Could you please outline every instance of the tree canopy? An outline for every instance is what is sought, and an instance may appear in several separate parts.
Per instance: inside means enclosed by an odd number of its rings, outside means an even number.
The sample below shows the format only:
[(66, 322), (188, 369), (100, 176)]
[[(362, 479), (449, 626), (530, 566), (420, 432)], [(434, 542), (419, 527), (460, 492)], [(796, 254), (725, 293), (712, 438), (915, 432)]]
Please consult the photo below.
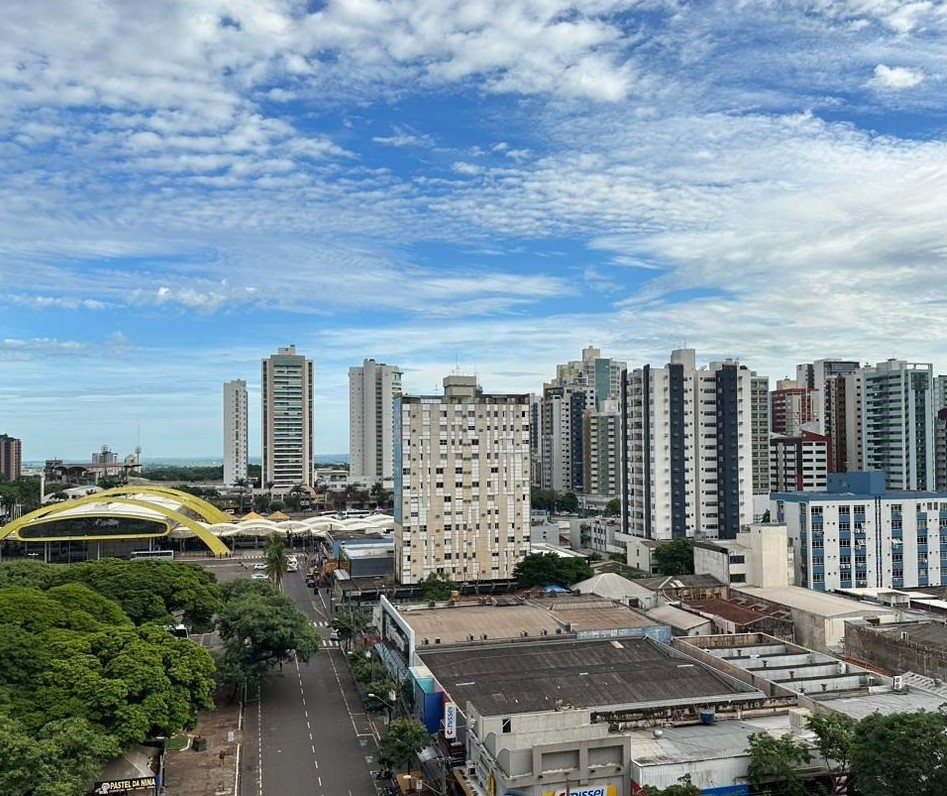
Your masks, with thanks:
[(415, 719), (396, 719), (389, 724), (387, 734), (381, 741), (379, 745), (378, 755), (379, 761), (396, 769), (407, 768), (415, 758), (416, 754), (431, 743), (431, 738), (425, 726)]
[(439, 602), (445, 601), (450, 599), (452, 593), (458, 589), (458, 585), (446, 575), (439, 574), (431, 572), (428, 576), (421, 584), (420, 591), (421, 597), (425, 600)]
[(892, 793), (901, 796), (942, 796), (947, 793), (947, 714), (943, 710), (936, 712), (900, 713), (885, 716), (877, 713), (865, 717), (854, 727), (852, 751), (851, 770), (855, 783), (863, 796), (887, 796)]
[(675, 540), (662, 544), (654, 550), (653, 556), (656, 564), (662, 575), (688, 575), (694, 573), (694, 539), (685, 538)]
[(298, 659), (305, 661), (318, 651), (320, 639), (309, 620), (288, 597), (279, 592), (268, 581), (237, 580), (223, 586), (224, 604), (218, 616), (217, 628), (224, 645), (224, 653), (218, 667), (218, 679), (236, 687), (259, 684), (270, 669), (290, 659), (294, 651)]
[(150, 622), (166, 624), (180, 616), (187, 626), (205, 631), (212, 627), (212, 618), (221, 604), (221, 593), (214, 574), (197, 565), (155, 560), (122, 561), (115, 558), (67, 565), (39, 565), (47, 568), (44, 582), (49, 585), (81, 583), (118, 604), (135, 625)]
[(87, 584), (64, 576), (76, 564), (52, 569), (43, 565), (28, 566), (25, 562), (1, 567), (0, 617), (0, 793), (21, 796), (78, 796), (85, 793), (104, 763), (123, 749), (152, 737), (165, 736), (194, 725), (198, 711), (212, 706), (214, 661), (206, 650), (189, 640), (176, 638), (158, 624), (136, 625), (117, 602)]
[[(834, 774), (848, 776), (862, 796), (941, 796), (947, 792), (947, 713), (943, 709), (936, 712), (895, 713), (888, 715), (874, 713), (858, 720), (839, 714), (809, 716), (807, 724), (816, 736), (814, 747), (820, 753), (827, 768)], [(808, 744), (789, 735), (775, 738), (765, 733), (750, 735), (750, 751), (749, 781), (755, 786), (772, 783), (788, 796), (805, 793), (805, 783), (799, 769), (810, 761), (812, 749)]]
[(582, 580), (592, 577), (593, 571), (585, 559), (577, 557), (562, 557), (554, 553), (538, 553), (526, 556), (514, 568), (513, 575), (520, 587), (525, 588), (540, 586), (556, 585), (567, 587)]

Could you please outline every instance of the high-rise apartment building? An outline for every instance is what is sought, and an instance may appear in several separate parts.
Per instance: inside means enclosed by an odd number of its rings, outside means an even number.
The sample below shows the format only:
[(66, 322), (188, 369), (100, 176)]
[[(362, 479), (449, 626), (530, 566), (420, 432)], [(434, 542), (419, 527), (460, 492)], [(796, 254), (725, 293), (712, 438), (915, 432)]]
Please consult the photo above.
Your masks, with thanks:
[(247, 479), (248, 465), (248, 396), (246, 382), (238, 379), (224, 383), (223, 390), (223, 480), (225, 485), (232, 486)]
[[(538, 422), (538, 431), (533, 440), (533, 457), (539, 461), (534, 468), (534, 483), (541, 488), (562, 491), (584, 492), (589, 484), (598, 485), (604, 483), (600, 478), (588, 479), (585, 469), (591, 455), (584, 447), (592, 432), (589, 417), (597, 413), (608, 416), (608, 401), (617, 402), (621, 389), (621, 376), (626, 367), (626, 363), (601, 356), (600, 349), (589, 347), (582, 350), (582, 359), (558, 365), (555, 379), (545, 385), (535, 417)], [(620, 447), (617, 443), (612, 449), (603, 452), (600, 448), (596, 455), (601, 464), (600, 470), (618, 469)], [(595, 429), (603, 428), (610, 422), (604, 418), (601, 423), (595, 421)], [(613, 461), (606, 463), (601, 459), (603, 453)], [(595, 493), (602, 497), (611, 497), (615, 495)]]
[(277, 353), (262, 361), (261, 386), (262, 430), (262, 487), (272, 484), (277, 493), (286, 493), (296, 485), (311, 486), (313, 479), (314, 426), (313, 395), (313, 362), (296, 353), (295, 345), (279, 348)]
[(0, 480), (15, 481), (22, 476), (22, 445), (20, 439), (4, 434), (0, 434)]
[(798, 436), (804, 424), (818, 423), (821, 428), (821, 395), (818, 389), (798, 386), (793, 380), (779, 380), (775, 388), (770, 395), (771, 417), (771, 433), (789, 436)]
[(865, 470), (879, 470), (885, 472), (887, 488), (891, 490), (934, 490), (934, 450), (933, 429), (936, 411), (933, 400), (933, 366), (929, 363), (909, 363), (902, 360), (891, 359), (863, 369), (862, 416), (861, 420)]
[(828, 474), (831, 470), (830, 465), (831, 446), (829, 437), (803, 427), (797, 435), (791, 436), (775, 433), (770, 440), (770, 492), (825, 491)]
[(620, 496), (621, 422), (619, 400), (611, 399), (603, 403), (602, 409), (586, 410), (583, 420), (584, 494), (605, 497)]
[(856, 360), (823, 359), (798, 365), (796, 383), (798, 387), (816, 391), (819, 396), (819, 405), (814, 407), (813, 418), (819, 425), (813, 430), (830, 437), (832, 448), (832, 466), (839, 471), (856, 471), (862, 468), (860, 413), (858, 393), (861, 381), (857, 377), (862, 365)]
[(350, 424), (350, 474), (355, 480), (380, 482), (389, 489), (393, 482), (394, 430), (393, 408), (395, 399), (402, 395), (401, 371), (395, 366), (378, 363), (373, 359), (365, 359), (361, 367), (349, 368)]
[[(769, 378), (752, 372), (751, 377), (751, 426), (753, 489), (754, 495), (765, 496), (762, 502), (768, 501), (769, 485), (769, 443), (771, 430), (769, 404)], [(763, 509), (758, 512), (762, 515)]]
[(444, 379), (443, 396), (402, 396), (395, 400), (395, 516), (394, 535), (396, 579), (403, 584), (418, 584), (432, 574), (443, 574), (457, 582), (511, 579), (515, 565), (529, 553), (530, 495), (529, 475), (530, 403), (529, 395), (483, 395), (474, 376), (450, 376)]
[(659, 540), (693, 537), (733, 539), (741, 526), (752, 522), (753, 495), (752, 372), (735, 361), (716, 362), (698, 371), (693, 348), (672, 351), (670, 363), (661, 368), (645, 366), (626, 373), (622, 402), (624, 435), (622, 528), (624, 533)]

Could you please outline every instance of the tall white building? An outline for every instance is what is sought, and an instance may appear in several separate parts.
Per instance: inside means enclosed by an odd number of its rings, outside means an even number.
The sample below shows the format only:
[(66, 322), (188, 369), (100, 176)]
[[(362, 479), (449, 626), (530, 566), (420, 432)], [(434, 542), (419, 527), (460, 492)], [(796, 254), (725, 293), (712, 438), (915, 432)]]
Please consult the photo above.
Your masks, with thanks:
[(261, 386), (262, 428), (262, 485), (265, 489), (270, 483), (278, 493), (284, 494), (297, 485), (312, 487), (313, 478), (314, 427), (313, 394), (313, 362), (296, 353), (295, 345), (279, 348), (277, 353), (262, 361)]
[(245, 381), (239, 379), (224, 383), (223, 394), (223, 480), (225, 485), (231, 486), (247, 478), (248, 464), (248, 395)]
[(731, 539), (753, 519), (752, 371), (732, 360), (714, 363), (698, 371), (693, 348), (672, 351), (670, 363), (661, 368), (645, 366), (626, 373), (622, 404), (624, 435), (622, 525), (625, 534), (660, 540), (695, 537)]
[(864, 455), (862, 469), (884, 471), (888, 490), (933, 490), (935, 482), (934, 453), (934, 425), (936, 410), (933, 393), (933, 366), (929, 363), (909, 363), (902, 360), (892, 359), (863, 369), (863, 384), (861, 398), (861, 432)]
[(378, 363), (373, 359), (365, 359), (361, 367), (349, 368), (350, 424), (350, 475), (355, 480), (380, 482), (389, 489), (393, 482), (394, 432), (394, 400), (402, 395), (401, 371), (395, 366)]
[(399, 432), (395, 442), (395, 515), (394, 536), (396, 577), (401, 584), (418, 584), (432, 574), (444, 574), (457, 582), (511, 579), (515, 565), (529, 552), (530, 498), (529, 433), (530, 403), (528, 395), (483, 395), (474, 376), (450, 376), (444, 379), (444, 396), (402, 396), (395, 400), (395, 425)]
[(927, 492), (903, 492), (886, 490), (883, 472), (833, 473), (824, 492), (777, 493), (773, 495), (773, 515), (777, 522), (785, 522), (794, 547), (796, 567), (796, 585), (823, 591), (839, 588), (900, 588), (933, 586), (947, 584), (947, 493)]

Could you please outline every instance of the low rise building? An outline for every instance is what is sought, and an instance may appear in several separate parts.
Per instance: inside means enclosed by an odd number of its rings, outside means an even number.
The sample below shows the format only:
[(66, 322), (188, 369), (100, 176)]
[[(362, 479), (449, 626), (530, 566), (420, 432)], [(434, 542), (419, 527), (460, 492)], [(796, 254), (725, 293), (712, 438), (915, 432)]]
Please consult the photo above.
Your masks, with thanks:
[(738, 533), (735, 540), (700, 541), (695, 543), (694, 556), (694, 569), (696, 574), (707, 574), (726, 584), (758, 586), (763, 588), (786, 586), (793, 582), (793, 557), (786, 526), (778, 523), (755, 523)]
[(874, 617), (883, 622), (895, 621), (901, 609), (851, 599), (837, 595), (828, 594), (794, 586), (764, 589), (752, 587), (730, 588), (730, 599), (758, 610), (775, 611), (781, 608), (789, 612), (793, 625), (793, 639), (795, 643), (817, 651), (827, 652), (840, 649), (845, 633), (845, 627), (848, 622)]
[[(739, 711), (771, 710), (791, 701), (771, 698), (733, 678), (727, 677), (663, 645), (642, 637), (584, 642), (566, 641), (484, 648), (478, 656), (463, 650), (429, 650), (420, 654), (424, 666), (443, 693), (446, 702), (456, 705), (460, 715), (457, 736), (465, 742), (467, 763), (454, 775), (468, 796), (515, 793), (519, 796), (544, 796), (563, 793), (621, 796), (653, 782), (646, 778), (648, 768), (636, 765), (635, 729), (690, 725), (702, 727), (708, 735), (718, 730), (710, 724), (719, 716), (735, 718)], [(710, 758), (694, 763), (690, 772), (699, 786), (706, 787), (720, 763)]]

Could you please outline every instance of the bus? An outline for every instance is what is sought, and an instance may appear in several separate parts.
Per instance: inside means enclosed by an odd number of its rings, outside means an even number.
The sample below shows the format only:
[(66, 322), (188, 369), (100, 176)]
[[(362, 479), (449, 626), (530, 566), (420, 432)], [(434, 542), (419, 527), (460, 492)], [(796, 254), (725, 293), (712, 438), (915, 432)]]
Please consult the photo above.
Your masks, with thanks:
[(130, 560), (156, 559), (161, 560), (174, 560), (174, 550), (145, 550), (143, 551), (133, 551), (130, 555)]

